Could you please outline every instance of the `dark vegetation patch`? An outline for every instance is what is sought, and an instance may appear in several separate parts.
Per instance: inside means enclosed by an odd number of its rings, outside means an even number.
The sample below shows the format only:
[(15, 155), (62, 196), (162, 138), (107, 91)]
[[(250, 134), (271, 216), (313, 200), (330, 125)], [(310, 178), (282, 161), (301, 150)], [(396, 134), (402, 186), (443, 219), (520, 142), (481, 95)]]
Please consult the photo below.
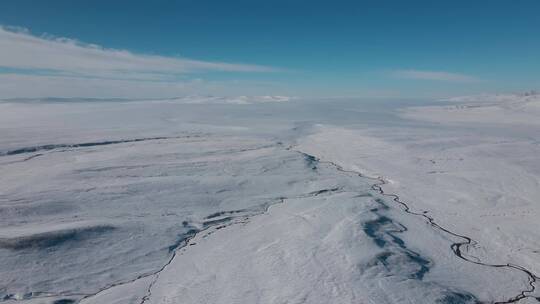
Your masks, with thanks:
[(0, 238), (0, 248), (15, 250), (30, 249), (41, 249), (60, 245), (67, 242), (74, 242), (81, 241), (92, 238), (115, 229), (115, 227), (106, 225), (102, 225), (98, 226), (81, 227), (38, 233), (15, 237), (10, 237)]

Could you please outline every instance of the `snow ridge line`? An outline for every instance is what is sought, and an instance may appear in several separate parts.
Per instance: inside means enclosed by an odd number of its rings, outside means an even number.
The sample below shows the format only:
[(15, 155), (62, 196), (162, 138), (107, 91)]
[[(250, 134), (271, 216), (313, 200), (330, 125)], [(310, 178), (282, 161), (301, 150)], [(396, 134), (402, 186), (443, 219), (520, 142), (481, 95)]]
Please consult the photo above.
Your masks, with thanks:
[[(200, 137), (200, 135), (194, 134), (195, 135), (178, 136), (174, 136), (168, 137), (164, 136), (158, 137), (153, 137), (137, 138), (129, 139), (113, 140), (94, 142), (89, 142), (70, 144), (49, 144), (37, 146), (24, 147), (6, 151), (0, 152), (0, 156), (8, 156), (22, 154), (32, 153), (42, 151), (47, 151), (64, 148), (67, 149), (80, 148), (98, 146), (110, 145), (126, 143), (130, 143), (146, 141), (158, 140), (177, 139)], [(25, 161), (35, 157), (40, 156), (39, 154), (26, 158)]]
[(481, 262), (478, 258), (472, 256), (470, 257), (464, 256), (461, 252), (461, 246), (474, 246), (478, 243), (470, 237), (456, 233), (440, 225), (431, 217), (427, 215), (427, 210), (420, 213), (412, 211), (408, 204), (402, 201), (398, 195), (391, 193), (386, 193), (381, 187), (389, 183), (381, 176), (375, 177), (367, 176), (360, 172), (346, 169), (334, 162), (322, 160), (316, 156), (294, 149), (292, 145), (285, 149), (302, 154), (305, 157), (313, 160), (319, 163), (325, 163), (334, 166), (338, 171), (356, 175), (360, 177), (376, 181), (370, 188), (384, 196), (391, 197), (393, 201), (399, 204), (403, 209), (403, 211), (409, 214), (425, 218), (431, 226), (446, 233), (465, 240), (461, 242), (452, 243), (450, 247), (454, 254), (462, 260), (475, 264), (488, 267), (499, 268), (509, 268), (517, 270), (525, 274), (528, 278), (530, 288), (520, 291), (517, 295), (513, 296), (506, 300), (493, 302), (490, 304), (508, 304), (518, 302), (526, 298), (530, 298), (540, 302), (540, 297), (526, 295), (534, 292), (536, 288), (535, 283), (540, 277), (536, 275), (530, 270), (522, 266), (508, 263), (504, 264), (493, 264)]
[[(326, 194), (333, 194), (342, 192), (343, 188), (339, 187), (333, 187), (335, 188), (323, 189), (311, 192), (290, 197), (278, 197), (277, 200), (272, 201), (264, 205), (261, 211), (251, 214), (245, 214), (232, 217), (229, 223), (218, 222), (211, 224), (196, 232), (191, 234), (183, 240), (181, 244), (172, 251), (172, 254), (163, 266), (153, 272), (140, 275), (133, 279), (114, 283), (100, 289), (96, 292), (87, 294), (83, 293), (64, 293), (36, 292), (36, 294), (41, 294), (41, 296), (35, 296), (19, 300), (12, 298), (0, 299), (0, 303), (7, 300), (23, 301), (32, 299), (43, 298), (66, 297), (64, 298), (75, 297), (82, 297), (77, 300), (73, 300), (73, 303), (80, 303), (80, 302), (95, 296), (112, 288), (135, 282), (136, 281), (148, 277), (155, 276), (148, 286), (147, 291), (139, 303), (142, 304), (146, 303), (150, 298), (153, 285), (157, 282), (160, 273), (164, 271), (173, 261), (179, 251), (187, 246), (191, 240), (200, 234), (214, 228), (222, 228), (233, 225), (244, 223), (251, 218), (260, 215), (264, 214), (274, 205), (283, 203), (288, 199), (298, 199), (302, 198), (315, 197)], [(226, 213), (236, 213), (236, 211), (229, 211)]]
[(323, 194), (331, 194), (338, 193), (342, 191), (342, 187), (334, 187), (336, 188), (323, 189), (295, 196), (289, 197), (280, 197), (273, 203), (269, 203), (265, 205), (263, 210), (257, 213), (249, 215), (244, 215), (242, 220), (236, 221), (232, 221), (226, 224), (220, 226), (219, 224), (211, 225), (206, 228), (201, 230), (193, 235), (188, 239), (186, 239), (183, 245), (174, 250), (173, 254), (167, 263), (159, 270), (153, 274), (154, 278), (147, 288), (146, 294), (139, 303), (142, 304), (146, 303), (150, 298), (152, 294), (152, 288), (157, 281), (161, 272), (165, 270), (167, 266), (169, 266), (177, 255), (177, 251), (187, 246), (191, 240), (201, 233), (212, 228), (222, 228), (233, 225), (237, 224), (246, 223), (250, 218), (261, 215), (267, 213), (270, 208), (275, 205), (284, 203), (288, 199), (295, 199), (311, 197), (315, 197), (319, 196)]
[[(191, 233), (186, 233), (187, 237), (182, 240), (181, 244), (175, 246), (172, 251), (172, 255), (162, 267), (156, 271), (142, 274), (132, 279), (113, 283), (104, 287), (93, 293), (67, 292), (58, 293), (45, 291), (35, 291), (24, 295), (22, 299), (17, 299), (14, 294), (9, 294), (0, 299), (0, 303), (8, 300), (17, 301), (24, 301), (32, 299), (58, 298), (62, 297), (67, 298), (74, 297), (78, 300), (68, 299), (63, 300), (73, 301), (69, 303), (78, 303), (85, 299), (89, 298), (115, 287), (131, 283), (144, 278), (159, 274), (164, 268), (170, 264), (176, 255), (176, 251), (186, 246), (190, 240), (200, 233), (212, 228), (221, 225), (223, 227), (236, 223), (231, 223), (223, 225), (223, 221), (218, 221), (214, 223), (204, 222), (204, 228)], [(167, 137), (163, 137), (139, 138), (126, 140), (106, 141), (92, 143), (88, 143), (64, 145), (52, 145), (38, 146), (27, 148), (21, 148), (13, 151), (22, 151), (19, 153), (6, 154), (9, 152), (0, 153), (0, 157), (3, 156), (34, 152), (39, 150), (29, 150), (46, 146), (50, 150), (63, 147), (70, 148), (88, 147), (135, 142), (172, 139), (197, 138), (203, 136), (199, 134), (194, 135)], [(266, 203), (262, 211), (251, 214), (245, 214), (253, 210), (247, 209), (217, 212), (225, 214), (245, 213), (237, 216), (230, 217), (230, 221), (240, 217), (244, 216), (246, 220), (251, 217), (265, 213), (271, 205), (276, 203)], [(299, 198), (311, 196), (317, 196), (324, 193), (341, 191), (342, 188), (324, 189), (290, 198)], [(260, 147), (240, 149), (232, 152), (239, 153), (274, 147), (274, 145), (265, 145)], [(44, 155), (40, 153), (22, 159), (22, 161), (26, 161)], [(279, 197), (277, 204), (282, 202), (288, 197)], [(205, 218), (206, 220), (216, 217), (216, 213)], [(68, 150), (61, 150), (57, 152), (63, 152)], [(24, 151), (22, 149), (30, 149)]]

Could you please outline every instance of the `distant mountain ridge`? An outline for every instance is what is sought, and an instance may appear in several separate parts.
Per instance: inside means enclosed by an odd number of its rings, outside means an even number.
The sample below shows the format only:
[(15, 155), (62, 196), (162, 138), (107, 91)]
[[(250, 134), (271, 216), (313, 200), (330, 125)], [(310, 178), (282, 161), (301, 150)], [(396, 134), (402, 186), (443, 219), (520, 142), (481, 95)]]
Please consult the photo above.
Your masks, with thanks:
[(442, 99), (442, 101), (459, 102), (484, 102), (507, 103), (520, 103), (533, 102), (540, 101), (540, 92), (535, 90), (522, 92), (502, 94), (482, 94), (465, 96), (461, 96)]
[(31, 103), (71, 103), (75, 102), (79, 103), (84, 102), (142, 102), (146, 101), (155, 102), (178, 103), (189, 104), (250, 104), (276, 102), (286, 102), (295, 99), (295, 97), (274, 95), (236, 96), (224, 96), (202, 95), (190, 95), (186, 96), (167, 98), (160, 98), (156, 99), (152, 98), (142, 98), (138, 99), (134, 98), (94, 98), (72, 97), (54, 97), (32, 98), (17, 98), (1, 99), (0, 102)]

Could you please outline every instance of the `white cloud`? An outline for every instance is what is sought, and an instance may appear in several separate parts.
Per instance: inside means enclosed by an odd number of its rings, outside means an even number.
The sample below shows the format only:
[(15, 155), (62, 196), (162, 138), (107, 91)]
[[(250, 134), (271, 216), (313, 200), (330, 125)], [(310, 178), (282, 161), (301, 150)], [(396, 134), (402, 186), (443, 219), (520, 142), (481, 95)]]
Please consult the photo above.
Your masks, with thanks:
[(391, 73), (393, 77), (406, 79), (429, 80), (437, 81), (460, 82), (469, 83), (474, 82), (478, 82), (481, 80), (476, 77), (464, 74), (457, 73), (453, 73), (441, 71), (433, 71), (411, 70), (396, 70)]
[(166, 98), (185, 95), (217, 95), (222, 96), (245, 95), (270, 95), (276, 92), (281, 93), (282, 89), (274, 83), (251, 81), (206, 81), (200, 78), (172, 81), (154, 81), (123, 79), (86, 78), (63, 76), (45, 76), (10, 74), (0, 74), (0, 98), (21, 98), (62, 97), (121, 98)]
[[(46, 36), (39, 37), (31, 35), (27, 30), (18, 28), (8, 28), (0, 26), (0, 67), (9, 68), (9, 73), (3, 72), (2, 77), (2, 93), (0, 98), (10, 97), (27, 93), (31, 95), (43, 94), (50, 90), (51, 94), (72, 95), (84, 96), (88, 87), (83, 83), (101, 87), (106, 86), (115, 95), (125, 95), (124, 91), (128, 88), (134, 88), (141, 92), (141, 87), (151, 87), (150, 91), (160, 92), (160, 89), (168, 88), (167, 92), (173, 87), (175, 94), (181, 94), (187, 83), (191, 86), (192, 80), (178, 80), (180, 75), (189, 73), (218, 71), (227, 72), (274, 72), (280, 70), (270, 67), (256, 65), (214, 62), (162, 56), (137, 54), (125, 50), (107, 49), (100, 46), (82, 43), (71, 39)], [(115, 89), (106, 83), (100, 82), (106, 80), (120, 86)], [(76, 88), (82, 89), (79, 95), (75, 93)], [(41, 83), (54, 86), (49, 88)], [(67, 91), (62, 92), (61, 87)]]

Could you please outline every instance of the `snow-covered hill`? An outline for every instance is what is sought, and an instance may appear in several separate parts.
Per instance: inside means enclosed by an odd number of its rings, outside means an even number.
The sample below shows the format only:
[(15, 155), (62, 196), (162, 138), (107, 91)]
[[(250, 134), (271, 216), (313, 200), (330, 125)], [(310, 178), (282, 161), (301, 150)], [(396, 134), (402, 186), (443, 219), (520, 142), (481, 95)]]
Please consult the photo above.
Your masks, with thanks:
[[(261, 97), (257, 100), (194, 96), (166, 101), (92, 100), (73, 102), (67, 100), (15, 101), (0, 103), (0, 303), (48, 304), (71, 303), (94, 304), (169, 303), (425, 303), (467, 303), (513, 301), (518, 297), (539, 297), (536, 281), (540, 268), (538, 261), (540, 209), (537, 204), (540, 175), (540, 131), (532, 111), (521, 112), (497, 104), (460, 108), (414, 108), (430, 121), (404, 119), (378, 101), (370, 103), (357, 100), (300, 100), (275, 104), (285, 98)], [(489, 115), (490, 106), (506, 117), (514, 117), (513, 123), (500, 123), (501, 116)], [(448, 120), (432, 122), (434, 112)], [(516, 112), (531, 118), (518, 123)], [(459, 121), (468, 115), (477, 120)]]
[(492, 124), (507, 124), (524, 125), (529, 124), (540, 125), (540, 94), (534, 91), (525, 93), (517, 94), (488, 94), (457, 97), (445, 99), (449, 104), (438, 106), (431, 106), (411, 107), (403, 110), (402, 113), (404, 117), (427, 121), (452, 123), (473, 122)]

